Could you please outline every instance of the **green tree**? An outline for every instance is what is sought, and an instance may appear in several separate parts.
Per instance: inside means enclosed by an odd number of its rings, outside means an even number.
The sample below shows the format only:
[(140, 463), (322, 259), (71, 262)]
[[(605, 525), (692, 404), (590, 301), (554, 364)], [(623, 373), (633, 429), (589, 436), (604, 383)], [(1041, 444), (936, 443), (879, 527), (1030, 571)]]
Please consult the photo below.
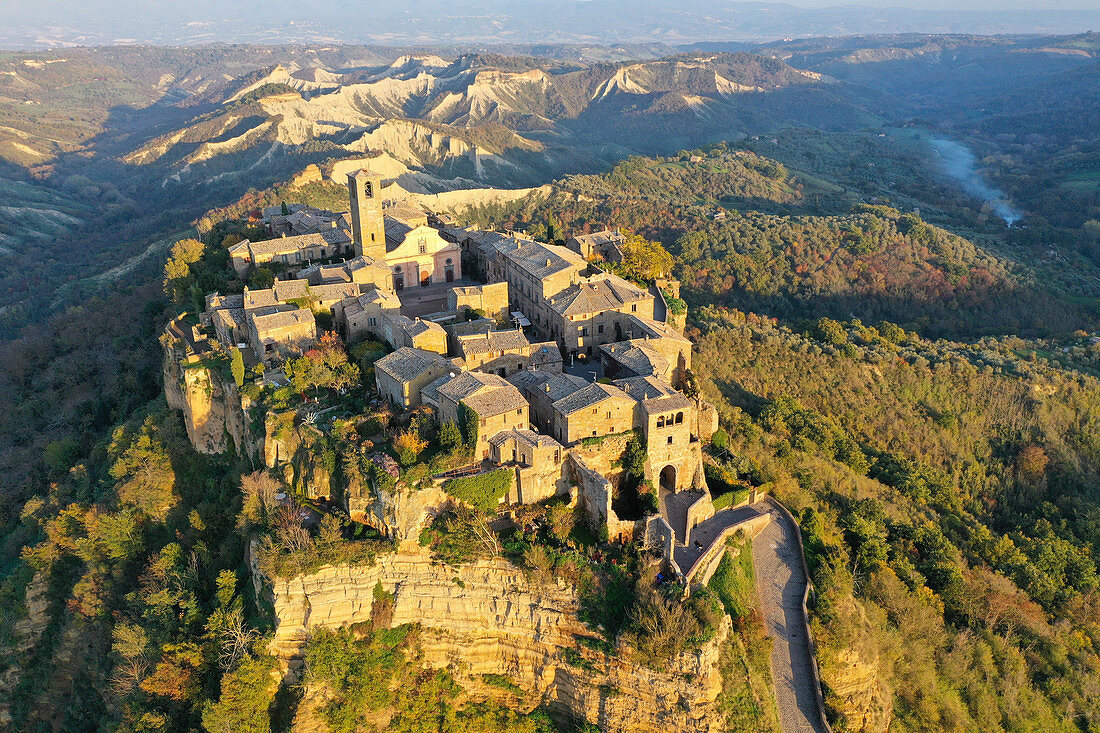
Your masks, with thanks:
[(240, 387), (244, 385), (245, 369), (242, 353), (239, 348), (233, 347), (231, 350), (231, 369), (232, 375), (237, 386)]
[(192, 265), (199, 261), (202, 256), (205, 246), (202, 242), (191, 238), (179, 240), (172, 246), (169, 257), (164, 268), (163, 285), (165, 294), (178, 304), (186, 301), (190, 295), (191, 275)]
[(464, 442), (467, 446), (472, 447), (476, 445), (478, 438), (480, 418), (476, 412), (464, 403), (459, 403), (458, 410), (461, 430)]
[(447, 421), (440, 428), (438, 438), (441, 446), (448, 451), (453, 451), (462, 445), (463, 441), (463, 436), (457, 425), (452, 421)]
[(648, 240), (639, 235), (633, 234), (628, 237), (622, 246), (623, 254), (622, 268), (629, 278), (641, 281), (651, 281), (658, 278), (668, 277), (671, 273), (675, 261), (672, 256), (661, 243)]
[(114, 459), (109, 473), (118, 483), (116, 488), (119, 499), (123, 504), (135, 507), (153, 518), (163, 519), (178, 499), (175, 490), (176, 477), (170, 457), (160, 437), (160, 431), (151, 415), (136, 431), (123, 427), (116, 430), (109, 448), (109, 453)]
[(271, 288), (275, 280), (275, 274), (271, 269), (262, 267), (255, 270), (252, 274), (249, 280), (249, 288), (254, 290)]
[(202, 725), (210, 733), (269, 733), (271, 729), (269, 709), (274, 699), (277, 686), (273, 673), (275, 669), (275, 660), (270, 656), (246, 658), (237, 669), (226, 674), (222, 679), (220, 697), (214, 702), (208, 702), (202, 714)]

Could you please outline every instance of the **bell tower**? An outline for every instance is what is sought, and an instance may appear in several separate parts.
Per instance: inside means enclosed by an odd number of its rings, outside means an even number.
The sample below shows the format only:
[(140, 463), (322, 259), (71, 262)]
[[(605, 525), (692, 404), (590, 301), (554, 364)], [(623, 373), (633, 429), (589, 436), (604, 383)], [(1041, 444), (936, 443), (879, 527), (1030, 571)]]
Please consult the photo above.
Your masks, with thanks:
[(361, 169), (348, 175), (353, 242), (357, 256), (363, 255), (384, 262), (386, 253), (385, 229), (382, 209), (381, 188), (381, 176), (367, 169)]

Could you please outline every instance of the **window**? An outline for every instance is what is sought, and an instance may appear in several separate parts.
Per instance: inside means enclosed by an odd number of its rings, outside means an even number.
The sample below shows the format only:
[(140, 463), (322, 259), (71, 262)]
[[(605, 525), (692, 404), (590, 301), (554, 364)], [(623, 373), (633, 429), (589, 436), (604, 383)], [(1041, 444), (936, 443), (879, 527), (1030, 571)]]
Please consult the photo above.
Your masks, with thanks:
[(672, 445), (673, 443), (673, 436), (669, 435), (667, 439), (667, 443), (668, 445)]
[(369, 324), (372, 328), (373, 327), (377, 326), (377, 318), (373, 317), (372, 317), (370, 318), (369, 319)]
[(636, 312), (637, 310), (637, 304), (632, 304), (631, 307), (632, 312)]
[(580, 328), (580, 335), (583, 336), (587, 336), (588, 334), (588, 327), (584, 326)]
[(612, 417), (612, 415), (611, 411), (608, 411), (607, 414), (607, 418), (609, 421)]
[(395, 272), (400, 273), (402, 272), (402, 267), (400, 266), (396, 266), (395, 268)]
[(522, 416), (522, 408), (518, 409), (517, 408), (516, 415), (518, 416)]
[(453, 262), (451, 258), (447, 258), (445, 261), (445, 264), (448, 265), (452, 265), (453, 263)]
[(680, 424), (682, 423), (684, 418), (684, 414), (682, 412), (678, 412), (676, 416), (675, 421), (676, 424)]
[(602, 334), (604, 331), (604, 326), (603, 324), (599, 324), (598, 327), (598, 333)]
[(659, 416), (657, 417), (656, 426), (658, 428), (663, 428), (665, 425), (665, 420), (664, 416)]

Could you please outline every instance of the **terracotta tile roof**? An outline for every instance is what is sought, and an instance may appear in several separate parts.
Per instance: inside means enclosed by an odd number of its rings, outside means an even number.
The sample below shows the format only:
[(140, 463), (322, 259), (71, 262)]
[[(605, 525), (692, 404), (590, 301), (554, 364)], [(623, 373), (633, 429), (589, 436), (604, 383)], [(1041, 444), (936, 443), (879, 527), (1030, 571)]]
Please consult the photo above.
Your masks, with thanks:
[(450, 366), (448, 361), (437, 354), (418, 349), (407, 347), (402, 347), (374, 362), (374, 368), (384, 373), (399, 382), (408, 382), (433, 368), (441, 368), (445, 369)]
[(648, 412), (663, 412), (671, 410), (681, 410), (693, 407), (693, 403), (682, 393), (663, 380), (658, 378), (647, 376), (616, 380), (612, 383), (642, 404), (643, 408)]
[(500, 351), (526, 351), (531, 344), (520, 329), (512, 330), (492, 331), (482, 334), (474, 334), (457, 337), (460, 350), (464, 355), (489, 353)]
[(638, 376), (657, 375), (665, 374), (669, 367), (669, 361), (664, 355), (638, 341), (629, 341), (602, 345), (599, 350), (613, 360)]
[(537, 280), (570, 269), (583, 269), (587, 264), (580, 255), (564, 247), (528, 240), (511, 238), (497, 245), (498, 250), (506, 258)]
[(621, 308), (628, 304), (637, 302), (653, 296), (615, 275), (607, 275), (602, 277), (572, 285), (550, 300), (550, 308), (564, 316), (593, 314)]
[(587, 385), (553, 403), (554, 410), (564, 415), (568, 415), (583, 409), (595, 406), (609, 399), (618, 398), (627, 398), (628, 396), (615, 386), (598, 383), (588, 383)]
[(315, 322), (312, 312), (307, 309), (296, 309), (294, 310), (282, 310), (265, 313), (256, 313), (251, 315), (257, 332), (262, 336), (265, 331), (297, 326), (313, 326)]
[(616, 230), (603, 230), (603, 231), (571, 237), (580, 243), (592, 246), (600, 246), (614, 243), (617, 244), (625, 241), (625, 236), (620, 232)]
[(247, 311), (251, 311), (255, 309), (273, 306), (278, 304), (274, 289), (248, 290), (246, 287), (243, 298), (243, 308)]
[(518, 443), (522, 443), (532, 447), (542, 447), (554, 449), (560, 449), (564, 447), (550, 436), (538, 433), (528, 429), (514, 429), (499, 432), (489, 439), (490, 444), (498, 447), (510, 440), (514, 440)]
[(517, 389), (509, 385), (505, 387), (498, 387), (479, 392), (461, 400), (481, 418), (490, 417), (527, 408), (528, 403)]
[(308, 286), (308, 280), (276, 280), (272, 287), (275, 299), (281, 302), (285, 302), (294, 299), (299, 299), (307, 297), (309, 289)]
[(320, 233), (315, 232), (308, 234), (282, 237), (250, 244), (250, 251), (254, 254), (278, 254), (295, 252), (308, 247), (326, 247), (332, 244)]
[(666, 324), (631, 314), (623, 323), (623, 333), (632, 332), (631, 338), (635, 340), (646, 337), (668, 339), (691, 344), (690, 340)]

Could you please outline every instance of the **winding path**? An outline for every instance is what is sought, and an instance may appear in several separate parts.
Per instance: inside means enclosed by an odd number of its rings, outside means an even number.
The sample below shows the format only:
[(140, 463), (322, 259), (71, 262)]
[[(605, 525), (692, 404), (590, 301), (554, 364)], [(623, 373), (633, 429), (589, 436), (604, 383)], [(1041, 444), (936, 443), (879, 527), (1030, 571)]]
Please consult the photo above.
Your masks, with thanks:
[(812, 645), (804, 613), (803, 602), (807, 581), (797, 527), (788, 514), (770, 501), (765, 506), (771, 517), (769, 524), (753, 541), (753, 560), (761, 609), (767, 634), (772, 640), (771, 666), (782, 733), (831, 733), (824, 720)]

